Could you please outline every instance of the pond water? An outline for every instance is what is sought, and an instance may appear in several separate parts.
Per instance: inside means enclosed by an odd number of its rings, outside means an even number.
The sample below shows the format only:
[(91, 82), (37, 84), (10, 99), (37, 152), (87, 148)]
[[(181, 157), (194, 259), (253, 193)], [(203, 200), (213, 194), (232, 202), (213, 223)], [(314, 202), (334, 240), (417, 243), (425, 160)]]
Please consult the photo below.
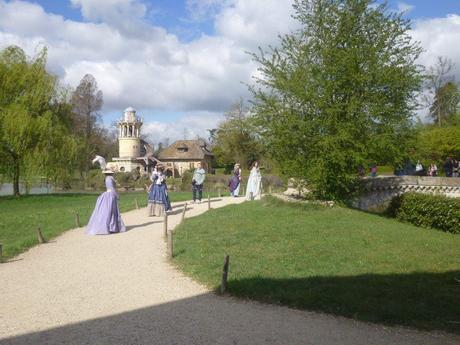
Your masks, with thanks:
[[(28, 194), (46, 194), (53, 193), (55, 188), (51, 185), (41, 184), (42, 185), (38, 185), (32, 186), (28, 192)], [(9, 196), (13, 195), (13, 184), (9, 183), (5, 183), (0, 185), (0, 196)], [(20, 193), (22, 194), (26, 194), (25, 184), (20, 184)]]

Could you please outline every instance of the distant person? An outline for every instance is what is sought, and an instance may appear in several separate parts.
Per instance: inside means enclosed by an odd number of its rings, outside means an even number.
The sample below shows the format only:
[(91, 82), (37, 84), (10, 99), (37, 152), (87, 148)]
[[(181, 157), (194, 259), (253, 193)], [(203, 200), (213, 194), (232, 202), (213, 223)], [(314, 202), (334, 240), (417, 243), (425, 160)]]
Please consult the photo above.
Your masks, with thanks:
[(105, 185), (107, 190), (99, 196), (92, 214), (86, 227), (86, 234), (93, 235), (106, 235), (126, 231), (126, 229), (121, 216), (118, 203), (118, 194), (116, 190), (116, 183), (113, 177), (114, 172), (106, 167), (106, 163), (104, 158), (100, 156), (96, 156), (92, 163), (98, 162), (103, 170), (101, 171), (105, 176)]
[(262, 188), (262, 179), (261, 175), (258, 161), (254, 161), (251, 166), (250, 174), (247, 185), (246, 194), (246, 199), (249, 200), (260, 200), (261, 196)]
[(371, 177), (376, 177), (377, 175), (377, 165), (375, 164), (373, 164), (370, 169), (370, 173)]
[(198, 196), (198, 203), (201, 203), (202, 197), (203, 185), (205, 178), (205, 171), (202, 167), (200, 162), (198, 162), (192, 178), (192, 189), (193, 203), (195, 203)]
[(453, 162), (451, 158), (449, 157), (448, 156), (444, 164), (444, 169), (446, 177), (452, 177), (453, 171)]
[(234, 165), (233, 174), (228, 185), (231, 196), (236, 197), (240, 196), (239, 195), (240, 186), (241, 182), (241, 170), (240, 165), (241, 164), (237, 163)]
[(430, 165), (428, 173), (430, 174), (428, 175), (434, 177), (437, 176), (437, 171), (438, 169), (436, 164), (434, 163)]
[(459, 175), (459, 162), (455, 159), (452, 160), (453, 165), (452, 172), (452, 177), (458, 177)]
[(423, 176), (424, 174), (424, 168), (420, 161), (417, 161), (416, 168), (415, 166), (415, 171), (417, 176)]
[(168, 195), (166, 181), (166, 177), (164, 173), (164, 166), (157, 164), (152, 172), (151, 179), (152, 183), (149, 189), (148, 200), (148, 216), (164, 216), (166, 212), (172, 210)]

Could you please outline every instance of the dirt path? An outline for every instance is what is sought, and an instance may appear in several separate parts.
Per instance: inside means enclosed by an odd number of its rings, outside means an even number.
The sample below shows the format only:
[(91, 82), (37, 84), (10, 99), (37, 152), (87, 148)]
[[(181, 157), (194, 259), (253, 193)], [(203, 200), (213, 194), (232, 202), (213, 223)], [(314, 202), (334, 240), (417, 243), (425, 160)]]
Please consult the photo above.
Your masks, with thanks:
[[(162, 219), (146, 217), (146, 209), (124, 213), (123, 218), (130, 231), (110, 236), (86, 236), (82, 228), (69, 231), (48, 244), (41, 245), (0, 266), (0, 344), (59, 344), (124, 345), (155, 344), (316, 344), (367, 344), (460, 344), (460, 337), (441, 333), (428, 333), (398, 328), (390, 328), (319, 314), (217, 296), (171, 267), (165, 259), (166, 246), (163, 238)], [(175, 203), (173, 213), (169, 218), (170, 229), (179, 222), (183, 203)], [(191, 205), (187, 213), (188, 218), (207, 211), (207, 203)], [(212, 203), (213, 208), (243, 202), (242, 198), (223, 198)]]

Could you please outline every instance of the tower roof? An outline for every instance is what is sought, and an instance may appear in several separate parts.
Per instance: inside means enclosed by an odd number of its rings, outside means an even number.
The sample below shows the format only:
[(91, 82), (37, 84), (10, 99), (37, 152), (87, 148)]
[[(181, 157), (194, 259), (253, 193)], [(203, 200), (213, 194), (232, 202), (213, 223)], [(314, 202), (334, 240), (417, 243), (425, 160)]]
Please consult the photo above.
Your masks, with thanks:
[(127, 108), (123, 111), (126, 112), (136, 112), (136, 110), (132, 107), (131, 106)]

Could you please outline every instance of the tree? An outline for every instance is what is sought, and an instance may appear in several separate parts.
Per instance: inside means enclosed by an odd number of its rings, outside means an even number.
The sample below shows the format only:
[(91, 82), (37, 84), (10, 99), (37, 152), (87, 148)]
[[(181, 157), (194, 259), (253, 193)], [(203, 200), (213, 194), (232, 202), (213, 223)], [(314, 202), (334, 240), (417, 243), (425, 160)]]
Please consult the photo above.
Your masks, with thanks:
[(103, 131), (100, 127), (101, 116), (99, 112), (103, 104), (103, 95), (102, 91), (98, 89), (97, 83), (94, 77), (87, 73), (82, 79), (74, 92), (72, 96), (72, 102), (74, 118), (74, 133), (80, 138), (83, 152), (80, 162), (82, 168), (87, 176), (90, 167), (90, 163), (96, 151), (97, 145), (100, 140), (100, 135)]
[(442, 86), (437, 90), (435, 95), (434, 100), (430, 108), (430, 114), (433, 119), (437, 122), (440, 127), (442, 122), (442, 124), (449, 124), (453, 119), (458, 112), (458, 108), (460, 101), (460, 92), (458, 88), (458, 85), (451, 81), (449, 81)]
[[(451, 60), (446, 57), (438, 57), (436, 65), (430, 67), (426, 76), (426, 89), (428, 93), (424, 98), (425, 102), (429, 107), (430, 111), (430, 115), (438, 125), (440, 127), (449, 114), (454, 99), (458, 97), (458, 90), (454, 82), (454, 77), (452, 73), (454, 66)], [(457, 97), (455, 94), (455, 88), (457, 92)]]
[(259, 159), (261, 155), (262, 149), (258, 142), (255, 132), (254, 127), (249, 119), (248, 112), (241, 99), (239, 102), (234, 104), (231, 108), (225, 115), (225, 120), (219, 123), (218, 128), (211, 132), (214, 136), (212, 147), (213, 153), (215, 154), (217, 165), (229, 167), (238, 161), (243, 166), (253, 159)]
[(406, 139), (411, 133), (411, 120), (415, 107), (413, 100), (421, 85), (421, 69), (415, 62), (421, 52), (419, 44), (413, 43), (409, 35), (410, 23), (399, 14), (390, 12), (387, 5), (370, 0), (295, 0), (295, 17), (302, 25), (298, 31), (281, 37), (280, 48), (269, 47), (268, 51), (261, 50), (253, 56), (259, 67), (260, 76), (256, 85), (250, 88), (254, 97), (254, 115), (264, 145), (279, 163), (285, 174), (306, 181), (313, 192), (318, 198), (335, 199), (346, 199), (356, 188), (358, 180), (356, 172), (360, 166), (375, 161), (395, 161), (402, 155)]
[(68, 107), (64, 92), (58, 87), (56, 77), (46, 72), (46, 48), (42, 48), (33, 59), (28, 59), (22, 49), (16, 46), (10, 46), (0, 52), (0, 84), (2, 88), (0, 95), (0, 172), (12, 179), (14, 195), (19, 196), (19, 181), (21, 176), (28, 177), (34, 174), (41, 173), (59, 180), (71, 170), (76, 147), (74, 139), (68, 132)]
[(412, 146), (412, 150), (415, 158), (430, 164), (434, 162), (438, 164), (443, 163), (447, 157), (457, 158), (460, 151), (460, 126), (451, 126), (435, 127), (432, 125), (420, 129), (417, 135), (417, 139)]

